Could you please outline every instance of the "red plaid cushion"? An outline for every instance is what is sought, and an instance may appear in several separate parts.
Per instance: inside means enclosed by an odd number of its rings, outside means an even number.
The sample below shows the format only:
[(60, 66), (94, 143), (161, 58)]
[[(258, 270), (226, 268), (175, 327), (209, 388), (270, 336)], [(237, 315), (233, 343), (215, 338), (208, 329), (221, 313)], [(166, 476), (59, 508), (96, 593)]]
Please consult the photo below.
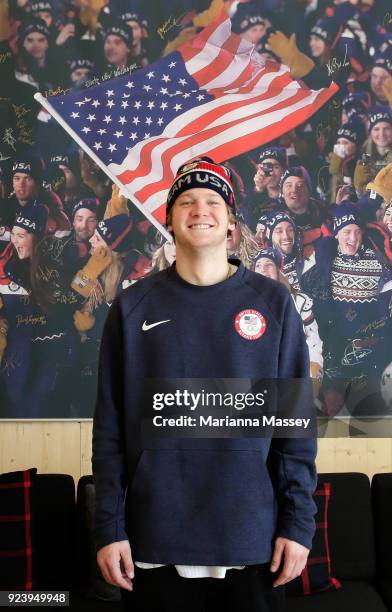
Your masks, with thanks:
[(331, 491), (331, 483), (324, 483), (316, 489), (313, 496), (317, 507), (317, 511), (315, 519), (316, 523), (316, 530), (311, 550), (308, 559), (307, 564), (299, 577), (290, 582), (286, 586), (286, 593), (294, 595), (306, 595), (317, 592), (333, 590), (338, 590), (341, 586), (340, 581), (331, 576), (331, 564), (328, 537), (328, 508)]
[(33, 575), (32, 560), (33, 556), (31, 530), (32, 524), (31, 497), (31, 489), (37, 469), (33, 468), (28, 470), (8, 473), (0, 475), (0, 589), (33, 590)]

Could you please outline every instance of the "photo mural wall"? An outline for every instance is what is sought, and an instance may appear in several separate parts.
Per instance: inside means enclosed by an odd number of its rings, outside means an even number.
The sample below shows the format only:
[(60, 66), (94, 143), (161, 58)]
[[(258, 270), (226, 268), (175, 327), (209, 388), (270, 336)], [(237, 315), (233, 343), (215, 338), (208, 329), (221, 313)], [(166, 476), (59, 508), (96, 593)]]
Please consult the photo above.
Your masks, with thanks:
[(308, 345), (316, 408), (320, 416), (384, 417), (392, 414), (391, 324), (392, 320), (392, 13), (384, 0), (249, 0), (172, 0), (164, 4), (134, 0), (109, 1), (101, 0), (51, 1), (1, 0), (0, 5), (0, 303), (0, 419), (81, 419), (93, 417), (100, 340), (106, 315), (117, 294), (139, 280), (164, 269), (175, 262), (175, 246), (165, 227), (165, 198), (179, 165), (203, 155), (224, 163), (231, 171), (236, 192), (237, 224), (228, 237), (228, 256), (242, 261), (246, 267), (284, 284), (290, 292), (303, 322)]

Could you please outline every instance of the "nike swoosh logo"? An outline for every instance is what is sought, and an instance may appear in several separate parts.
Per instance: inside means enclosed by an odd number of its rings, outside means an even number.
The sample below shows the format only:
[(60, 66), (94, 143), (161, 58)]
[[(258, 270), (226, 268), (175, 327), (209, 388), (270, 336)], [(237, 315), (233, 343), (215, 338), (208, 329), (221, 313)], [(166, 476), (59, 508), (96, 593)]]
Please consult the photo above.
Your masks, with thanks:
[(143, 331), (146, 331), (158, 325), (168, 322), (172, 321), (170, 320), (163, 320), (154, 323), (148, 324), (147, 321), (144, 321), (142, 328)]

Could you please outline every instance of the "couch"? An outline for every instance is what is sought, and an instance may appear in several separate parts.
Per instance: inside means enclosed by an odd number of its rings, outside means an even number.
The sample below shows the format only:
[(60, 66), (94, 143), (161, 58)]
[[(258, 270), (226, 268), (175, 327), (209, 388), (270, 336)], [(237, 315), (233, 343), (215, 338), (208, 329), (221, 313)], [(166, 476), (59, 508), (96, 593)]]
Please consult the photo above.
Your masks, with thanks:
[[(373, 477), (371, 485), (366, 474), (356, 473), (319, 474), (319, 483), (328, 482), (332, 484), (328, 515), (328, 537), (333, 576), (341, 582), (342, 587), (337, 590), (306, 595), (287, 597), (286, 612), (303, 612), (316, 610), (320, 612), (392, 612), (392, 474), (378, 474)], [(71, 476), (58, 474), (37, 474), (33, 492), (33, 502), (35, 510), (33, 533), (36, 549), (34, 568), (38, 589), (65, 589), (70, 591), (70, 607), (74, 610), (100, 609), (114, 612), (121, 609), (121, 602), (97, 600), (93, 594), (98, 591), (93, 584), (97, 577), (94, 568), (95, 557), (91, 541), (90, 510), (87, 501), (87, 492), (92, 489), (92, 476), (84, 476), (78, 481), (76, 497), (74, 481)], [(110, 595), (117, 595), (115, 590)]]

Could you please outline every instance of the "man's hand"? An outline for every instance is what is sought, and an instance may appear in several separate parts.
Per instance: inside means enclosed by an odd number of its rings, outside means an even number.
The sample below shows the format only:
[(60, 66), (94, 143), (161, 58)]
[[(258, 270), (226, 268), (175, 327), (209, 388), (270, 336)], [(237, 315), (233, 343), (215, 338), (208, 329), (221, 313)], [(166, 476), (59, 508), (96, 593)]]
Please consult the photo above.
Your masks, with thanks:
[(267, 176), (265, 175), (261, 164), (259, 164), (257, 168), (257, 171), (254, 177), (255, 191), (258, 192), (263, 192), (271, 182), (272, 182), (273, 178), (272, 176)]
[(132, 581), (134, 577), (134, 566), (132, 558), (130, 545), (128, 540), (123, 540), (105, 546), (98, 551), (97, 556), (97, 562), (99, 567), (106, 582), (115, 586), (131, 591), (133, 590)]
[(270, 572), (276, 572), (281, 564), (283, 554), (284, 559), (284, 564), (281, 572), (273, 584), (273, 588), (287, 583), (300, 575), (306, 564), (307, 558), (310, 551), (304, 546), (294, 541), (282, 537), (278, 537), (275, 542), (274, 550), (270, 568)]

